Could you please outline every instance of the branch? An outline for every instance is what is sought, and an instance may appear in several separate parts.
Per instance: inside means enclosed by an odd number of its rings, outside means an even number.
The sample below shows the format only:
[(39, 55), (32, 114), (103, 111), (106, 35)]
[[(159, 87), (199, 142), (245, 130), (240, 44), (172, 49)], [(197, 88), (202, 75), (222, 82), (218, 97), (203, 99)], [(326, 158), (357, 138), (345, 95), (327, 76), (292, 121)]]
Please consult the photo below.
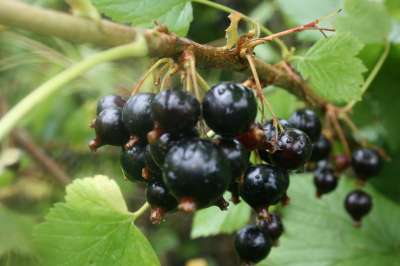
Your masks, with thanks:
[[(91, 43), (103, 46), (114, 46), (129, 43), (135, 39), (136, 35), (143, 33), (146, 38), (150, 56), (155, 57), (169, 57), (178, 58), (183, 51), (189, 47), (193, 52), (196, 59), (197, 66), (211, 68), (220, 68), (227, 69), (249, 73), (249, 67), (246, 60), (240, 57), (235, 49), (227, 49), (200, 44), (185, 38), (180, 38), (176, 36), (152, 30), (141, 30), (107, 21), (102, 19), (100, 28), (93, 21), (59, 12), (53, 11), (31, 6), (17, 1), (3, 0), (0, 3), (0, 24), (23, 29), (31, 31), (36, 33), (58, 37), (66, 40), (78, 43)], [(295, 78), (285, 68), (280, 65), (273, 65), (267, 64), (258, 59), (255, 59), (255, 67), (260, 76), (261, 81), (281, 87), (305, 101), (312, 106), (317, 107), (321, 107), (327, 103), (311, 91), (304, 80)]]

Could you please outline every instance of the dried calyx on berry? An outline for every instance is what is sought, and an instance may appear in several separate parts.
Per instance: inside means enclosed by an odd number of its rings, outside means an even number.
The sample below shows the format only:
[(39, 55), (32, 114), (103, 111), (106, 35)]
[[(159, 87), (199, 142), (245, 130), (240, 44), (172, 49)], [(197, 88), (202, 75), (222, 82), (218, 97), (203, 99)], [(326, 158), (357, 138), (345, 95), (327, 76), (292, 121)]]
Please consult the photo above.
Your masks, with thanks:
[(289, 176), (286, 170), (272, 166), (263, 164), (260, 164), (249, 167), (246, 172), (243, 179), (240, 183), (240, 195), (245, 202), (255, 209), (260, 219), (269, 219), (268, 206), (276, 204), (285, 197), (289, 184)]
[(272, 244), (270, 238), (265, 234), (264, 234), (260, 228), (254, 225), (250, 225), (245, 227), (236, 233), (235, 240), (235, 248), (237, 253), (242, 261), (243, 262), (248, 264), (252, 263), (256, 263), (262, 260), (267, 257), (270, 252)]
[(153, 180), (148, 183), (146, 190), (146, 201), (151, 205), (151, 210), (150, 219), (152, 223), (160, 223), (164, 217), (165, 213), (173, 210), (177, 208), (178, 204), (177, 200), (170, 194), (167, 188), (164, 183), (160, 180)]
[(202, 208), (218, 203), (223, 195), (232, 179), (230, 166), (229, 162), (220, 149), (213, 143), (207, 140), (197, 139), (191, 139), (178, 142), (169, 150), (165, 158), (163, 169), (164, 173), (163, 178), (172, 195), (176, 197), (180, 204), (179, 208), (185, 211), (193, 211), (197, 209)]
[(357, 227), (361, 226), (361, 224), (363, 217), (367, 215), (371, 210), (373, 205), (371, 196), (367, 193), (361, 190), (354, 190), (347, 195), (345, 199), (344, 205), (346, 210), (352, 218), (354, 222), (354, 226)]
[(252, 91), (248, 88), (240, 84), (232, 83), (221, 83), (212, 87), (205, 96), (202, 103), (203, 116), (206, 123), (213, 131), (222, 136), (227, 137), (234, 137), (249, 130), (251, 125), (254, 123), (257, 113), (257, 101)]
[(362, 148), (355, 150), (352, 154), (351, 165), (357, 177), (362, 180), (366, 180), (370, 178), (378, 175), (382, 169), (383, 163), (382, 159), (378, 152), (372, 149), (366, 148)]

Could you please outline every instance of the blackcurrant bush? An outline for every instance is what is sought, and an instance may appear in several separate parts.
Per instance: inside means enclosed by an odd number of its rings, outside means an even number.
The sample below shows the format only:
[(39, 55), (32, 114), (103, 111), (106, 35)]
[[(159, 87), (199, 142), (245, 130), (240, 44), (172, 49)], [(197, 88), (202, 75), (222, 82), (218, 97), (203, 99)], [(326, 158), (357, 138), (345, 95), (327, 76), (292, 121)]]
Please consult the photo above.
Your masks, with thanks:
[(227, 137), (233, 137), (248, 130), (255, 120), (257, 112), (257, 104), (256, 99), (252, 91), (248, 88), (240, 84), (230, 83), (222, 83), (212, 87), (205, 96), (202, 103), (203, 115), (205, 121), (208, 126), (218, 134)]
[(257, 225), (261, 230), (263, 233), (270, 237), (270, 239), (274, 242), (276, 242), (280, 237), (283, 234), (284, 230), (283, 224), (280, 216), (276, 214), (271, 213), (270, 215), (270, 219), (266, 220), (258, 220)]
[(98, 101), (97, 106), (96, 114), (99, 115), (103, 110), (111, 108), (112, 109), (122, 109), (125, 103), (125, 101), (121, 96), (115, 95), (106, 95), (108, 96), (104, 96)]
[(312, 145), (312, 151), (311, 155), (310, 160), (311, 161), (315, 162), (326, 158), (328, 157), (331, 151), (331, 143), (326, 137), (321, 134), (317, 141), (315, 141)]
[(256, 210), (261, 218), (268, 218), (267, 208), (271, 205), (278, 203), (285, 194), (289, 185), (289, 176), (286, 170), (268, 165), (261, 164), (259, 165), (250, 166), (247, 170), (242, 181), (239, 188), (241, 197), (252, 207)]
[(237, 232), (235, 239), (235, 248), (237, 253), (242, 261), (246, 263), (256, 263), (266, 258), (270, 251), (272, 245), (271, 241), (256, 225), (251, 225), (244, 228)]
[(361, 224), (362, 218), (366, 215), (371, 211), (373, 205), (371, 196), (365, 192), (361, 190), (354, 190), (347, 195), (345, 199), (344, 205), (346, 210), (352, 218), (355, 223), (355, 226), (360, 226)]
[(312, 141), (317, 141), (321, 133), (321, 124), (320, 120), (315, 112), (309, 109), (301, 109), (292, 114), (288, 121), (290, 123), (291, 127), (298, 129), (306, 133)]
[(271, 159), (273, 163), (279, 167), (290, 170), (293, 170), (303, 166), (310, 156), (312, 151), (312, 147), (311, 142), (308, 136), (303, 132), (297, 129), (287, 129), (278, 137), (277, 150), (271, 155)]
[(163, 131), (174, 133), (180, 133), (183, 131), (189, 131), (196, 126), (197, 123), (201, 114), (201, 109), (200, 104), (194, 96), (183, 90), (165, 90), (156, 95), (151, 105), (151, 111), (154, 120)]
[(138, 93), (138, 94), (131, 96), (123, 108), (122, 113), (122, 119), (125, 126), (130, 134), (138, 137), (142, 140), (146, 140), (147, 133), (153, 129), (153, 122), (151, 114), (151, 104), (153, 100), (155, 95), (152, 93)]
[(351, 164), (354, 171), (358, 178), (365, 180), (371, 177), (375, 176), (379, 174), (382, 168), (383, 163), (381, 157), (375, 150), (366, 148), (362, 148), (355, 150), (352, 154)]
[(145, 166), (145, 154), (146, 146), (142, 144), (135, 144), (132, 148), (127, 150), (123, 149), (120, 155), (120, 162), (123, 173), (125, 177), (129, 180), (134, 182), (137, 181), (146, 181), (146, 178), (142, 174), (142, 170)]
[(121, 114), (121, 109), (108, 108), (102, 111), (97, 117), (95, 121), (94, 126), (96, 134), (96, 138), (89, 143), (90, 150), (95, 150), (99, 147), (103, 145), (110, 145), (119, 146), (124, 144), (128, 139), (128, 134), (126, 129), (122, 121)]
[(314, 184), (316, 188), (316, 195), (318, 198), (325, 194), (332, 192), (337, 186), (338, 182), (338, 178), (337, 178), (332, 170), (324, 169), (320, 169), (316, 168), (318, 169), (314, 172)]
[(173, 146), (166, 155), (163, 169), (164, 173), (163, 177), (165, 183), (172, 193), (180, 201), (180, 209), (187, 211), (192, 211), (198, 208), (202, 208), (210, 205), (219, 200), (231, 181), (231, 171), (229, 163), (220, 149), (210, 141), (198, 139), (185, 140), (178, 143)]
[(163, 218), (165, 213), (173, 210), (177, 208), (178, 204), (177, 200), (170, 194), (167, 188), (164, 183), (160, 180), (153, 180), (148, 183), (146, 191), (146, 201), (151, 205), (151, 210), (150, 219), (152, 223), (160, 223)]
[(146, 179), (157, 179), (161, 180), (162, 178), (162, 171), (155, 161), (151, 153), (151, 146), (149, 145), (146, 146), (145, 155), (145, 164), (144, 173), (142, 173), (143, 176), (147, 175), (148, 178)]

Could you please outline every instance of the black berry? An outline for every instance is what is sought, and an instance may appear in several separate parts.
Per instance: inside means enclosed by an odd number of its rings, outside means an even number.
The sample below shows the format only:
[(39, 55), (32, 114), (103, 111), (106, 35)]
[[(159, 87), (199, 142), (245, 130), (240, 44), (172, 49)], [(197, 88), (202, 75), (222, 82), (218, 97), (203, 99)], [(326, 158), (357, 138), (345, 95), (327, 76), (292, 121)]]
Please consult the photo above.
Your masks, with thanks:
[(336, 188), (338, 183), (338, 179), (335, 175), (333, 171), (328, 169), (321, 169), (317, 168), (317, 169), (314, 173), (314, 184), (316, 188), (316, 194), (318, 198), (324, 194), (326, 194), (332, 192)]
[(122, 113), (122, 119), (125, 126), (131, 135), (137, 136), (142, 140), (146, 140), (147, 133), (153, 129), (153, 122), (151, 114), (151, 104), (153, 100), (155, 95), (151, 93), (138, 93), (138, 94), (131, 96), (123, 108)]
[(177, 200), (170, 194), (167, 188), (162, 181), (158, 180), (153, 180), (148, 183), (146, 191), (146, 201), (150, 204), (151, 208), (150, 220), (154, 223), (160, 223), (163, 218), (165, 213), (169, 211), (173, 210), (177, 208), (178, 204)]
[(317, 141), (315, 141), (312, 145), (312, 151), (310, 159), (310, 161), (316, 162), (317, 161), (324, 159), (328, 157), (331, 151), (331, 142), (325, 137), (321, 134)]
[(97, 106), (96, 114), (99, 115), (103, 110), (108, 109), (122, 109), (125, 103), (125, 101), (121, 96), (115, 95), (106, 95), (108, 96), (104, 96), (98, 101)]
[(240, 184), (240, 196), (252, 207), (256, 210), (261, 218), (267, 218), (268, 213), (266, 213), (268, 206), (278, 203), (282, 198), (284, 196), (289, 185), (289, 176), (287, 171), (276, 167), (268, 165), (261, 164), (249, 167), (244, 176), (243, 180)]
[(246, 263), (256, 263), (264, 259), (269, 253), (271, 249), (271, 241), (257, 226), (251, 225), (244, 228), (237, 232), (235, 239), (235, 248), (237, 253), (242, 261)]
[[(276, 137), (277, 133), (277, 129), (274, 125), (274, 124), (273, 120), (268, 120), (263, 126), (264, 133), (266, 138), (266, 141), (271, 142), (276, 141), (277, 139)], [(290, 125), (288, 121), (283, 119), (279, 119), (279, 122), (283, 129), (290, 128)]]
[(279, 167), (290, 170), (293, 170), (303, 166), (310, 156), (312, 151), (312, 147), (311, 142), (308, 136), (303, 132), (297, 129), (287, 129), (279, 136), (276, 150), (271, 156), (272, 162)]
[(180, 208), (185, 211), (192, 211), (197, 208), (202, 208), (210, 205), (216, 202), (222, 195), (231, 181), (231, 171), (229, 162), (219, 148), (210, 141), (197, 139), (182, 141), (173, 146), (166, 155), (163, 169), (164, 173), (163, 177), (166, 184), (172, 193), (180, 202)]
[(180, 90), (167, 90), (161, 92), (155, 96), (151, 106), (151, 110), (154, 120), (163, 131), (174, 133), (180, 133), (183, 131), (190, 131), (196, 124), (201, 114), (201, 110), (200, 105), (196, 98), (187, 92)]
[(151, 153), (151, 146), (149, 145), (146, 146), (145, 155), (145, 173), (141, 173), (144, 175), (147, 175), (148, 178), (145, 179), (162, 179), (162, 171), (155, 161)]
[(146, 179), (143, 175), (142, 169), (145, 167), (145, 152), (146, 146), (142, 144), (135, 144), (132, 148), (127, 150), (123, 149), (120, 155), (120, 162), (123, 173), (125, 177), (129, 180), (134, 182), (137, 181), (146, 181)]
[(371, 211), (373, 205), (371, 196), (365, 192), (364, 192), (360, 190), (354, 190), (347, 195), (344, 204), (346, 210), (352, 218), (355, 223), (356, 227), (361, 225), (362, 218), (366, 215)]
[(306, 133), (312, 141), (317, 141), (321, 133), (321, 124), (320, 120), (315, 112), (309, 109), (301, 109), (292, 114), (288, 121), (289, 121), (291, 127), (298, 129)]
[(212, 87), (204, 97), (202, 105), (204, 119), (208, 126), (218, 134), (227, 137), (233, 137), (248, 130), (256, 118), (257, 110), (257, 104), (256, 99), (252, 91), (240, 84), (230, 83), (222, 83)]
[(89, 143), (89, 147), (94, 150), (103, 145), (110, 145), (119, 146), (124, 144), (128, 139), (128, 134), (124, 125), (122, 121), (121, 114), (121, 109), (108, 108), (103, 110), (96, 118), (94, 125), (95, 130), (96, 134), (96, 138)]
[(351, 164), (354, 171), (358, 178), (365, 180), (371, 177), (378, 175), (381, 171), (383, 162), (379, 154), (375, 150), (366, 148), (362, 148), (354, 151), (352, 155)]
[(216, 141), (217, 145), (222, 151), (229, 162), (233, 180), (236, 180), (242, 176), (247, 168), (249, 163), (249, 158), (250, 154), (244, 147), (240, 142), (234, 139), (225, 138), (221, 138)]
[(257, 223), (258, 227), (260, 228), (262, 232), (270, 237), (273, 242), (276, 242), (280, 237), (283, 234), (284, 230), (283, 224), (280, 216), (274, 213), (270, 214), (270, 219), (260, 220)]

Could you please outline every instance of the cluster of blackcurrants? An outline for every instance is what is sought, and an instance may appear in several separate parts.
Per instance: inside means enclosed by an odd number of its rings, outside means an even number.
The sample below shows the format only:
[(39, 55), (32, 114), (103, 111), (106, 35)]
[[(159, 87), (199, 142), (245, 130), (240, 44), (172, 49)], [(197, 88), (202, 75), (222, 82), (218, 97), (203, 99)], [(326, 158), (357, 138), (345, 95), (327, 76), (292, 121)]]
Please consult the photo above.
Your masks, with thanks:
[[(126, 101), (117, 95), (105, 96), (98, 102), (96, 119), (91, 123), (96, 132), (96, 138), (88, 144), (92, 151), (105, 144), (122, 147), (120, 162), (125, 177), (132, 181), (147, 182), (146, 198), (151, 207), (150, 219), (154, 223), (159, 223), (167, 212), (177, 209), (189, 212), (214, 205), (226, 210), (228, 204), (223, 197), (225, 190), (231, 192), (233, 202), (238, 203), (240, 197), (258, 213), (257, 226), (248, 226), (238, 232), (235, 241), (236, 250), (243, 261), (247, 263), (256, 263), (267, 256), (273, 243), (277, 241), (283, 230), (282, 223), (278, 215), (268, 213), (268, 207), (281, 202), (285, 204), (289, 201), (286, 192), (289, 186), (289, 171), (314, 167), (315, 180), (318, 196), (332, 191), (338, 185), (334, 167), (327, 159), (330, 153), (330, 142), (321, 135), (321, 124), (317, 115), (311, 110), (303, 109), (296, 112), (287, 120), (271, 120), (262, 125), (255, 122), (257, 114), (257, 101), (252, 90), (240, 84), (230, 83), (222, 83), (212, 87), (206, 94), (201, 103), (190, 93), (182, 89), (164, 90), (157, 94), (149, 93), (138, 93), (132, 96)], [(354, 152), (352, 164), (357, 175), (363, 178), (371, 176), (373, 157), (381, 164), (380, 157), (374, 151), (362, 149)], [(370, 197), (363, 192), (355, 191), (346, 198), (346, 208), (357, 222), (371, 207)], [(250, 165), (250, 155), (252, 151), (265, 162)]]

